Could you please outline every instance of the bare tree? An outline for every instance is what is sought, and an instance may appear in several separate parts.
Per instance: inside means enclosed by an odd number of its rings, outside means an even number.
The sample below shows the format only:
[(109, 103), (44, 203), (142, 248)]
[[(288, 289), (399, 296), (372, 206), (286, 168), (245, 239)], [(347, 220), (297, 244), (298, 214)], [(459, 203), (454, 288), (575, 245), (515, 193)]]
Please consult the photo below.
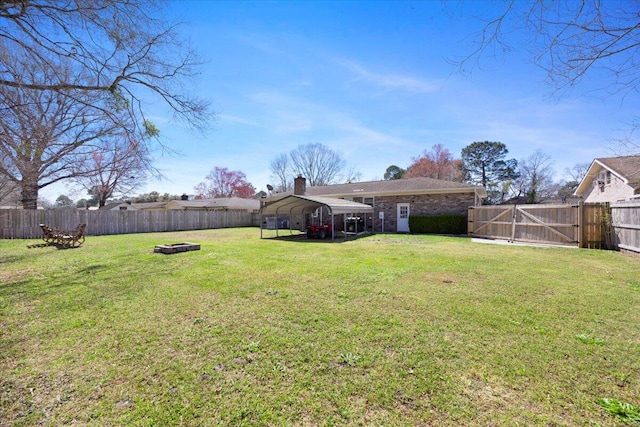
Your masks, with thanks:
[(462, 69), (469, 70), (479, 65), (484, 55), (503, 55), (512, 50), (514, 46), (529, 46), (535, 63), (546, 70), (548, 81), (559, 95), (575, 87), (585, 77), (596, 70), (609, 78), (609, 84), (600, 88), (608, 94), (637, 92), (640, 88), (640, 8), (638, 2), (604, 2), (600, 0), (562, 0), (556, 1), (532, 0), (525, 1), (509, 0), (502, 9), (493, 15), (482, 17), (483, 27), (476, 35), (474, 52), (458, 63)]
[(101, 152), (104, 141), (117, 135), (148, 144), (158, 136), (159, 131), (145, 116), (143, 105), (157, 97), (180, 119), (197, 129), (204, 129), (210, 116), (208, 103), (188, 94), (185, 83), (194, 76), (200, 63), (191, 49), (178, 36), (175, 26), (160, 16), (163, 3), (144, 0), (103, 0), (99, 1), (65, 0), (0, 1), (0, 146), (0, 154), (3, 159), (0, 172), (22, 190), (23, 208), (35, 209), (39, 189), (58, 181), (89, 176), (91, 162), (96, 151)]
[(566, 168), (566, 172), (569, 176), (572, 181), (579, 183), (583, 179), (587, 172), (591, 164), (587, 162), (582, 163), (578, 163), (570, 168)]
[(343, 176), (343, 181), (346, 183), (353, 183), (360, 182), (362, 179), (362, 173), (355, 168), (354, 166), (350, 166), (347, 170), (345, 174)]
[(586, 174), (591, 163), (578, 163), (570, 168), (566, 168), (565, 173), (570, 177), (558, 188), (558, 196), (564, 200), (568, 198), (573, 196), (573, 194)]
[(310, 186), (318, 186), (332, 184), (346, 166), (346, 161), (342, 158), (340, 154), (319, 143), (310, 143), (312, 144), (301, 145), (289, 153), (292, 164), (292, 169), (295, 175), (301, 175), (305, 177)]
[(301, 145), (287, 154), (283, 153), (277, 156), (270, 164), (272, 178), (276, 184), (275, 191), (281, 192), (290, 190), (293, 186), (293, 181), (296, 176), (303, 176), (307, 179), (307, 183), (312, 186), (326, 185), (334, 183), (339, 180), (346, 182), (358, 182), (363, 175), (353, 167), (345, 171), (347, 164), (340, 154), (319, 143), (311, 143), (305, 145)]
[(77, 174), (72, 179), (88, 192), (88, 194), (97, 198), (99, 207), (105, 206), (107, 200), (115, 195), (125, 196), (130, 194), (146, 182), (147, 174), (153, 172), (147, 146), (138, 140), (128, 138), (125, 134), (120, 136), (98, 141), (91, 155), (78, 165)]
[[(0, 166), (0, 174), (6, 177), (17, 186), (21, 188), (23, 209), (36, 209), (39, 189), (56, 182), (86, 173), (81, 167), (90, 157), (95, 150), (94, 144), (103, 139), (121, 133), (128, 128), (129, 115), (124, 112), (113, 111), (108, 114), (91, 106), (101, 95), (95, 92), (75, 93), (71, 97), (64, 91), (43, 91), (0, 84), (0, 156), (4, 159)], [(23, 70), (24, 75), (38, 75), (45, 83), (50, 78), (55, 78), (63, 70), (39, 69), (34, 67)]]
[[(143, 103), (150, 100), (149, 95), (155, 95), (167, 104), (177, 117), (197, 128), (202, 128), (209, 119), (208, 103), (188, 94), (184, 83), (194, 77), (201, 62), (190, 47), (178, 37), (176, 24), (169, 23), (162, 15), (163, 2), (147, 0), (103, 0), (99, 1), (65, 0), (9, 0), (0, 2), (0, 71), (0, 86), (31, 90), (63, 92), (69, 97), (73, 94), (100, 93), (100, 97), (94, 98), (94, 107), (109, 111), (116, 105), (129, 110), (134, 126), (145, 127)], [(47, 75), (27, 74), (13, 68), (10, 64), (24, 64), (39, 70), (51, 70)]]
[(552, 198), (556, 196), (560, 187), (553, 179), (554, 173), (552, 166), (552, 160), (550, 156), (538, 150), (526, 159), (521, 160), (518, 165), (518, 177), (513, 182), (512, 187), (515, 198), (523, 198), (525, 203), (534, 204)]
[(276, 186), (275, 188), (277, 192), (283, 192), (287, 191), (292, 188), (292, 177), (289, 170), (290, 166), (289, 156), (283, 153), (278, 156), (270, 162), (270, 168), (272, 173), (272, 177)]
[[(9, 176), (5, 173), (0, 172), (0, 205), (7, 205), (9, 204), (14, 205), (20, 199), (15, 197), (16, 193), (19, 193), (19, 189), (14, 181), (11, 180)], [(5, 154), (4, 156), (0, 150), (0, 171), (7, 170), (11, 169), (11, 164)]]

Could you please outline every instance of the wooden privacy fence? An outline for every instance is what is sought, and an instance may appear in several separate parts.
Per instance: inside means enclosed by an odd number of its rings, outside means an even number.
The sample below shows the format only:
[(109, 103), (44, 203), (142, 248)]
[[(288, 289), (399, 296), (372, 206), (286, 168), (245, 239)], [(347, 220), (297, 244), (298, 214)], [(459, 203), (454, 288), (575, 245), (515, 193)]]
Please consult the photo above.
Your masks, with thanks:
[(640, 203), (637, 202), (633, 203), (616, 203), (611, 205), (611, 215), (612, 237), (613, 243), (615, 247), (624, 250), (640, 253)]
[(608, 210), (606, 205), (593, 203), (582, 203), (578, 204), (544, 205), (513, 205), (479, 206), (470, 207), (468, 211), (468, 233), (474, 237), (502, 239), (514, 242), (517, 241), (572, 246), (597, 249), (607, 248), (610, 244), (607, 222), (608, 218)]
[(97, 211), (66, 209), (57, 210), (0, 210), (0, 238), (8, 239), (17, 238), (22, 239), (41, 238), (41, 231), (39, 224), (43, 223), (53, 228), (64, 230), (73, 230), (78, 224), (87, 223), (87, 235), (123, 234), (174, 231), (236, 227), (258, 226), (260, 219), (258, 213), (239, 211), (199, 211), (195, 210), (177, 211)]

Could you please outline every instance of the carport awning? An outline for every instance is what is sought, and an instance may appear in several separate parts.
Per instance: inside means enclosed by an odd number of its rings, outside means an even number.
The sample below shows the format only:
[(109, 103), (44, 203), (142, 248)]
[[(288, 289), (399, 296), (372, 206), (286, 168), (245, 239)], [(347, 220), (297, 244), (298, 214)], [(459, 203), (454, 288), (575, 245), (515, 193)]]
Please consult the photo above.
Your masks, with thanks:
[(313, 197), (297, 195), (290, 195), (281, 199), (263, 206), (259, 212), (263, 215), (277, 215), (308, 214), (313, 213), (318, 207), (327, 207), (331, 215), (347, 214), (354, 213), (374, 213), (373, 207), (365, 204), (342, 199), (325, 197)]

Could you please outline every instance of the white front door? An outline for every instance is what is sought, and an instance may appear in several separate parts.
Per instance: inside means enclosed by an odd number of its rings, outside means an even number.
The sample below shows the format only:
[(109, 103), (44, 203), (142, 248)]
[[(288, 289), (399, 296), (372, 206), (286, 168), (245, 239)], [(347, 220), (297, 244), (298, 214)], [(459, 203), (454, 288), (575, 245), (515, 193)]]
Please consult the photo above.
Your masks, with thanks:
[(397, 203), (397, 232), (402, 233), (402, 232), (407, 233), (409, 232), (409, 226), (410, 204), (408, 203)]

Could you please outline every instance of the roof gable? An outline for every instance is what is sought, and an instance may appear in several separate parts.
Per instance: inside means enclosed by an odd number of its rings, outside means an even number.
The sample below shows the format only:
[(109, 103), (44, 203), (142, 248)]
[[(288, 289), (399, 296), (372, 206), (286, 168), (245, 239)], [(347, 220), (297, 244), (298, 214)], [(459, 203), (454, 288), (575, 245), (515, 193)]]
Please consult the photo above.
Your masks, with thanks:
[(602, 170), (607, 170), (619, 177), (624, 183), (633, 186), (640, 184), (640, 156), (620, 156), (622, 157), (600, 158), (594, 159), (582, 180), (576, 189), (573, 195), (583, 196)]
[(623, 156), (625, 157), (603, 158), (594, 159), (598, 162), (605, 168), (614, 173), (628, 182), (636, 182), (640, 181), (640, 156)]
[(294, 195), (290, 195), (265, 205), (260, 209), (261, 215), (296, 214), (308, 214), (323, 206), (327, 207), (330, 213), (334, 215), (356, 213), (373, 213), (373, 207), (361, 203), (335, 198), (316, 196), (317, 197)]

